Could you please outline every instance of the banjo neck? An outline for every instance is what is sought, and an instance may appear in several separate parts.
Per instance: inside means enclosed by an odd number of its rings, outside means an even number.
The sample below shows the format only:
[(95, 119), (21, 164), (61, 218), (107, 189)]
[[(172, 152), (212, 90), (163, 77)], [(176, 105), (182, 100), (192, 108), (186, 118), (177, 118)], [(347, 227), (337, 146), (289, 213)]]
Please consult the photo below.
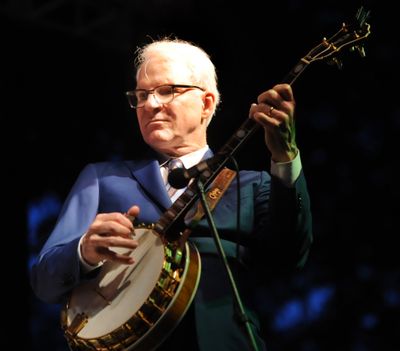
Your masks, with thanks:
[[(343, 48), (347, 48), (351, 51), (357, 50), (362, 57), (366, 56), (363, 46), (363, 42), (370, 34), (370, 26), (366, 21), (370, 14), (362, 6), (357, 12), (355, 21), (348, 24), (343, 23), (342, 26), (335, 34), (328, 38), (324, 38), (318, 45), (313, 48), (303, 57), (298, 62), (289, 72), (281, 82), (292, 85), (310, 63), (322, 61), (326, 61), (329, 63), (334, 63), (341, 69), (341, 62), (337, 56), (341, 53)], [(207, 163), (208, 166), (199, 176), (206, 188), (214, 178), (215, 178), (225, 165), (241, 147), (260, 127), (253, 119), (247, 118), (226, 143)], [(160, 218), (154, 226), (156, 232), (170, 241), (177, 240), (176, 232), (178, 234), (183, 227), (183, 218), (189, 209), (199, 197), (196, 182), (192, 181), (185, 191), (174, 203)]]

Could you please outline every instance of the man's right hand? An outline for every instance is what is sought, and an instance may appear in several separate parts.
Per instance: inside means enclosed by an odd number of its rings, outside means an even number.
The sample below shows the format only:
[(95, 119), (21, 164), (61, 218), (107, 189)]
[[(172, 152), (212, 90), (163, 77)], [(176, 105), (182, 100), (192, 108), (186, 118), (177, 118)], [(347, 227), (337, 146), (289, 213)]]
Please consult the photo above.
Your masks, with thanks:
[(134, 232), (133, 219), (139, 214), (140, 210), (138, 206), (133, 206), (124, 214), (116, 212), (98, 214), (93, 222), (89, 227), (82, 239), (80, 248), (82, 257), (87, 264), (94, 266), (98, 265), (102, 261), (109, 260), (114, 262), (118, 262), (122, 264), (134, 264), (133, 258), (127, 255), (119, 254), (112, 250), (113, 247), (117, 247), (129, 249), (135, 249), (138, 245), (137, 240), (134, 240)]

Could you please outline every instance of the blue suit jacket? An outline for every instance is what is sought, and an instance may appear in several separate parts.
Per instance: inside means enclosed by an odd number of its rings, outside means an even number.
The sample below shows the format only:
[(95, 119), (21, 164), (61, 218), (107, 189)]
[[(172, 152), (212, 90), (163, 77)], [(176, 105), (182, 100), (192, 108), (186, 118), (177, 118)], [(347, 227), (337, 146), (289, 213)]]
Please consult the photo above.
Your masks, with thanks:
[[(309, 198), (303, 173), (290, 190), (265, 172), (240, 171), (241, 194), (240, 205), (241, 225), (240, 242), (247, 249), (242, 254), (243, 265), (232, 258), (235, 252), (236, 228), (237, 189), (235, 179), (214, 210), (213, 217), (230, 261), (245, 306), (256, 332), (258, 332), (257, 305), (252, 296), (259, 283), (278, 271), (302, 266), (307, 256), (312, 237)], [(138, 204), (141, 209), (138, 222), (155, 223), (165, 210), (172, 205), (159, 172), (159, 162), (153, 158), (136, 161), (125, 161), (90, 164), (83, 169), (66, 200), (53, 231), (45, 244), (31, 270), (31, 281), (33, 289), (38, 297), (47, 302), (60, 303), (83, 278), (77, 253), (77, 246), (80, 238), (98, 213), (111, 212), (126, 212), (133, 204)], [(204, 218), (196, 227), (189, 240), (195, 241), (202, 258), (202, 274), (194, 302), (196, 325), (200, 350), (250, 350), (246, 334), (235, 320), (232, 294), (225, 270), (218, 256), (206, 222)], [(259, 345), (264, 344), (257, 334)]]

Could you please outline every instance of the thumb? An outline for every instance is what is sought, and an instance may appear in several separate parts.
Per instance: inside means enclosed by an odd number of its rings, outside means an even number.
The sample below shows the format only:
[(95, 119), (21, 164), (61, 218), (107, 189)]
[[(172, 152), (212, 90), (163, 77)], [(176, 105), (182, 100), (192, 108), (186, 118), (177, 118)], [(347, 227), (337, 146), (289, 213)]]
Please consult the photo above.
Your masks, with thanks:
[(140, 212), (140, 208), (136, 205), (134, 205), (128, 209), (127, 214), (127, 215), (131, 216), (136, 217), (138, 216)]

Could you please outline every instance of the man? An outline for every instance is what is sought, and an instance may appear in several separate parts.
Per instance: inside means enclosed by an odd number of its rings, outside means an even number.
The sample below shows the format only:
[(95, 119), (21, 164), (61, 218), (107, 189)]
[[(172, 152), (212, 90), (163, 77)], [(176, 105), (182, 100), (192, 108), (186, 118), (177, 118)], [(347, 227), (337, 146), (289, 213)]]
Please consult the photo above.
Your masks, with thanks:
[[(139, 49), (137, 53), (137, 88), (127, 94), (131, 105), (136, 111), (141, 133), (150, 150), (131, 161), (90, 164), (81, 172), (65, 203), (55, 227), (32, 269), (31, 278), (33, 289), (39, 298), (52, 303), (65, 301), (74, 288), (100, 274), (102, 265), (111, 262), (129, 266), (135, 263), (132, 257), (118, 252), (117, 247), (135, 251), (140, 245), (134, 234), (133, 218), (139, 223), (155, 223), (185, 189), (168, 194), (165, 184), (165, 162), (169, 159), (179, 159), (187, 169), (213, 155), (207, 144), (207, 129), (220, 100), (214, 66), (205, 51), (190, 43), (176, 39), (162, 39)], [(259, 95), (256, 103), (251, 105), (249, 116), (263, 127), (265, 134), (265, 143), (271, 154), (271, 177), (267, 172), (240, 171), (240, 236), (236, 232), (236, 180), (231, 184), (213, 211), (213, 217), (221, 236), (251, 324), (256, 344), (261, 351), (265, 348), (259, 329), (256, 301), (251, 298), (251, 294), (261, 281), (266, 282), (272, 274), (300, 267), (304, 264), (312, 240), (309, 198), (294, 135), (294, 115), (295, 103), (290, 85), (280, 84)], [(233, 350), (243, 351), (253, 349), (244, 325), (237, 317), (234, 299), (224, 266), (218, 254), (206, 220), (203, 218), (193, 230), (189, 238), (200, 250), (202, 270), (198, 290), (188, 312), (175, 330), (169, 330), (167, 339), (159, 346), (160, 350)], [(241, 259), (235, 259), (236, 237), (240, 237)]]

